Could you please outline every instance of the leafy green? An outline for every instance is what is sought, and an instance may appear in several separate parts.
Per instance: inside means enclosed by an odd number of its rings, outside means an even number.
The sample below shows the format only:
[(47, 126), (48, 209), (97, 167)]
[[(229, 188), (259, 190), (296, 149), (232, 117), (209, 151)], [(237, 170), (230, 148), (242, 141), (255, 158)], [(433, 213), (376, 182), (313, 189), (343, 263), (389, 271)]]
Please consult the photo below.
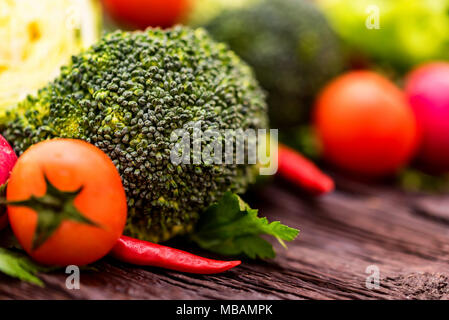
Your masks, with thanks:
[(449, 192), (449, 175), (448, 173), (436, 175), (431, 175), (417, 169), (411, 168), (406, 168), (399, 173), (398, 178), (398, 184), (403, 188), (409, 191), (415, 192), (420, 191), (434, 193), (445, 193)]
[(40, 286), (44, 286), (43, 282), (35, 275), (39, 272), (48, 271), (49, 268), (43, 267), (35, 263), (23, 254), (18, 253), (4, 248), (0, 248), (0, 271), (12, 277), (35, 284)]
[(263, 217), (258, 217), (258, 210), (252, 209), (237, 195), (228, 191), (221, 200), (211, 206), (202, 214), (195, 233), (191, 234), (191, 239), (201, 247), (210, 251), (225, 255), (245, 255), (250, 258), (275, 258), (275, 253), (273, 247), (269, 242), (260, 237), (262, 235), (269, 235), (273, 236), (285, 247), (284, 241), (293, 241), (300, 231), (286, 226), (277, 221), (269, 223), (267, 219)]

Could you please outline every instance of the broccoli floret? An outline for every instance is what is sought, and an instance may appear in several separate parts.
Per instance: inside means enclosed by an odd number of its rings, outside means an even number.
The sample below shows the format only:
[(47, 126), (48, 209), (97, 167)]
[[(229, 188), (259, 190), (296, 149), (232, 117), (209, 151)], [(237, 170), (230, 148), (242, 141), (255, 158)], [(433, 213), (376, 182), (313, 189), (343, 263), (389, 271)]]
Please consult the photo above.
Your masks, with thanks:
[(202, 129), (258, 129), (267, 127), (265, 96), (254, 77), (251, 69), (223, 44), (214, 42), (204, 30), (178, 27), (169, 30), (149, 29), (144, 32), (131, 33), (119, 31), (105, 35), (99, 42), (81, 54), (74, 56), (70, 65), (62, 68), (60, 76), (38, 92), (37, 96), (29, 97), (8, 115), (3, 134), (13, 145), (17, 152), (21, 153), (36, 142), (57, 137), (82, 139), (95, 145), (108, 154), (120, 172), (128, 200), (129, 214), (125, 234), (152, 241), (161, 241), (190, 230), (201, 212), (212, 203), (218, 200), (226, 191), (243, 192), (257, 173), (254, 165), (173, 164), (170, 159), (170, 151), (174, 145), (170, 138), (175, 129), (192, 130), (192, 121), (201, 123)]
[[(253, 67), (260, 83), (269, 92), (268, 101), (271, 124), (275, 127), (288, 127), (306, 122), (315, 95), (322, 86), (341, 71), (343, 60), (338, 39), (336, 35), (329, 25), (326, 19), (312, 1), (306, 0), (254, 0), (242, 6), (228, 7), (211, 19), (202, 24), (216, 40), (225, 42), (244, 60)], [(214, 1), (205, 1), (205, 5)]]

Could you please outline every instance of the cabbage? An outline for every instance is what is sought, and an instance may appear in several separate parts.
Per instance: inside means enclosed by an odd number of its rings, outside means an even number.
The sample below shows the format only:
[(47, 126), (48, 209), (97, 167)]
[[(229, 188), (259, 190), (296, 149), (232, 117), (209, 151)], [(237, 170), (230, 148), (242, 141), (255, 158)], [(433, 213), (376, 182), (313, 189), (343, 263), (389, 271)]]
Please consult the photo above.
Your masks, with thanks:
[(72, 55), (89, 46), (97, 40), (100, 34), (101, 22), (100, 9), (97, 2), (92, 0), (0, 0), (0, 115), (28, 95), (34, 93), (41, 87), (58, 75), (60, 66), (67, 63)]
[[(361, 53), (375, 61), (385, 65), (393, 67), (400, 71), (405, 71), (414, 65), (429, 60), (449, 59), (449, 0), (322, 0), (318, 0), (319, 5), (323, 8), (331, 23), (351, 51)], [(374, 28), (374, 16), (378, 9), (379, 29), (366, 27), (367, 19), (370, 26)]]

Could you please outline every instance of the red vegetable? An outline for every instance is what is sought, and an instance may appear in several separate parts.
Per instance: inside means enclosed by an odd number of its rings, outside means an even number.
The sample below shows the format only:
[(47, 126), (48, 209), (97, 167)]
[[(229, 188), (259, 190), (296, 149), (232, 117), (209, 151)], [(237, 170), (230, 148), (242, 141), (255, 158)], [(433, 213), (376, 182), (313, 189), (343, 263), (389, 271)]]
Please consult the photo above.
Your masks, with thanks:
[[(4, 186), (5, 182), (6, 183), (17, 160), (17, 157), (15, 153), (12, 148), (3, 136), (0, 135), (0, 186)], [(8, 218), (6, 212), (6, 208), (3, 204), (0, 208), (0, 229), (2, 229), (6, 226), (8, 222)], [(0, 192), (3, 197), (5, 189), (0, 187), (1, 191)]]
[(417, 157), (417, 161), (420, 165), (422, 169), (432, 173), (440, 173), (449, 171), (449, 63), (445, 62), (432, 62), (420, 66), (414, 70), (407, 76), (405, 89), (407, 97), (416, 116), (420, 131), (422, 135)]
[(221, 273), (239, 265), (242, 261), (222, 261), (203, 258), (187, 252), (172, 248), (140, 240), (125, 236), (122, 236), (110, 253), (114, 258), (127, 263), (144, 266), (153, 266), (183, 272), (201, 274), (208, 274)]
[(181, 21), (189, 10), (191, 0), (102, 0), (105, 10), (116, 20), (130, 27), (137, 28), (142, 30), (148, 27), (157, 27), (168, 28)]
[(327, 85), (318, 97), (315, 108), (314, 118), (315, 129), (325, 157), (328, 161), (342, 169), (357, 176), (367, 178), (379, 178), (393, 174), (406, 165), (414, 154), (419, 138), (415, 117), (402, 91), (394, 84), (384, 77), (376, 73), (368, 71), (353, 71), (340, 76)]
[(89, 264), (107, 255), (122, 234), (126, 222), (127, 212), (126, 195), (117, 169), (108, 156), (98, 148), (82, 140), (66, 139), (56, 139), (43, 141), (32, 146), (23, 153), (15, 165), (7, 186), (8, 215), (11, 227), (22, 248), (35, 260), (42, 264), (60, 266), (75, 265), (80, 266)]
[(334, 188), (334, 183), (332, 179), (321, 171), (315, 164), (296, 151), (283, 145), (278, 145), (278, 174), (291, 182), (308, 191), (315, 194), (323, 194), (332, 191)]

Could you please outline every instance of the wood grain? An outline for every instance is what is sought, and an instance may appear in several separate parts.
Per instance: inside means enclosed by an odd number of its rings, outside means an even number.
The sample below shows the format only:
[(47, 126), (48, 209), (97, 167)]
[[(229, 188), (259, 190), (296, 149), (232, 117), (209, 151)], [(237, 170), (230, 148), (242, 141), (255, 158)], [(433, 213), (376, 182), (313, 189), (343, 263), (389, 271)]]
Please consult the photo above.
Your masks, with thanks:
[[(297, 240), (289, 244), (289, 251), (276, 244), (278, 255), (273, 261), (246, 261), (239, 267), (225, 274), (208, 276), (183, 274), (154, 268), (145, 268), (129, 266), (107, 258), (96, 264), (97, 271), (83, 271), (81, 275), (81, 290), (69, 290), (65, 288), (65, 274), (61, 272), (41, 275), (47, 287), (41, 288), (0, 275), (0, 299), (445, 299), (449, 298), (449, 275), (446, 271), (449, 264), (449, 197), (444, 195), (428, 195), (417, 193), (406, 193), (389, 186), (371, 186), (337, 177), (338, 190), (332, 194), (313, 200), (280, 180), (246, 197), (250, 204), (272, 220), (280, 220), (287, 225), (299, 228), (301, 232)], [(380, 289), (371, 290), (366, 287), (366, 267), (376, 265), (380, 271)], [(204, 255), (212, 256), (181, 243), (174, 244)]]

